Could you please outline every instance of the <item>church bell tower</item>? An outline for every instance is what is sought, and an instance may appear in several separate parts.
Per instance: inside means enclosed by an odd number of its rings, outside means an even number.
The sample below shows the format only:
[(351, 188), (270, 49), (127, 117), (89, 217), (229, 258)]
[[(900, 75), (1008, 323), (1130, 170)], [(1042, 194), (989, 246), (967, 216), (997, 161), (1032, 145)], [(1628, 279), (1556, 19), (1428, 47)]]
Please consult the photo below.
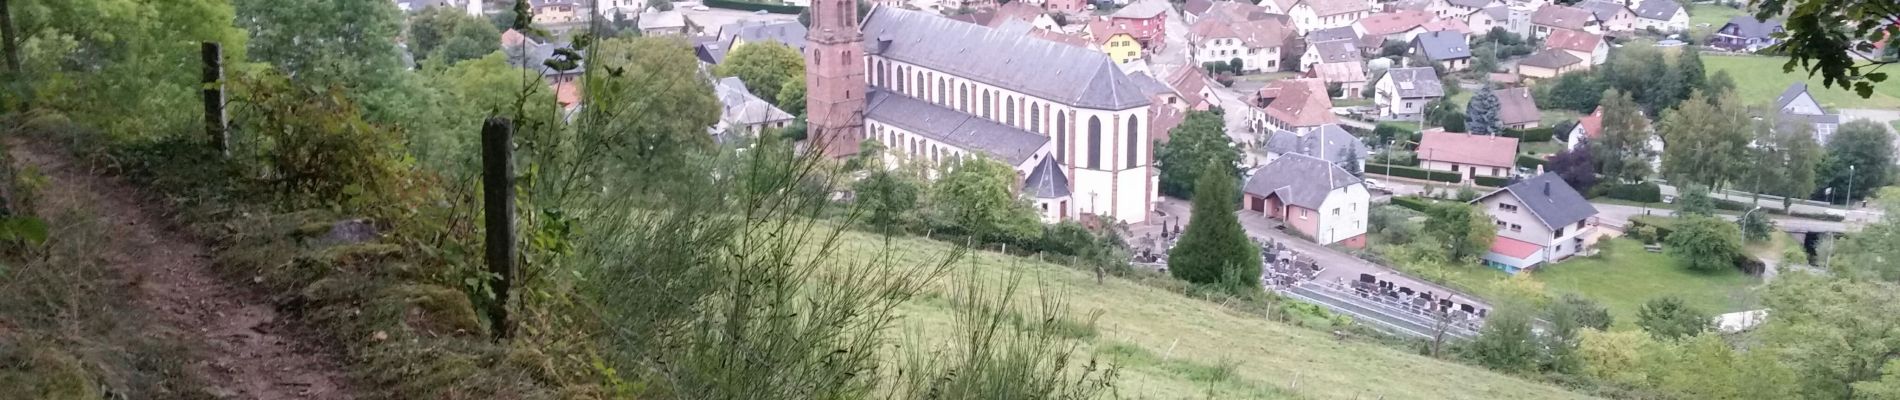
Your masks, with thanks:
[(806, 50), (807, 106), (807, 135), (809, 147), (831, 158), (843, 158), (855, 155), (863, 138), (866, 101), (865, 63), (856, 0), (813, 0), (810, 6), (811, 11)]

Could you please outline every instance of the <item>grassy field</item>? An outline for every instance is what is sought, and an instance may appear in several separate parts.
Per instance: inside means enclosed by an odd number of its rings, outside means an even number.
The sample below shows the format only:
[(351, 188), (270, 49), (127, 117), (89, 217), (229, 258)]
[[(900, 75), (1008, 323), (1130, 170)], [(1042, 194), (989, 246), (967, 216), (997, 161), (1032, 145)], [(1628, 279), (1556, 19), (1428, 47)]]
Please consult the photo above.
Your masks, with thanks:
[(1575, 293), (1596, 299), (1610, 309), (1619, 328), (1635, 328), (1636, 309), (1649, 299), (1673, 294), (1705, 312), (1722, 313), (1745, 310), (1754, 303), (1751, 288), (1759, 283), (1758, 279), (1734, 270), (1713, 274), (1705, 274), (1689, 271), (1665, 254), (1647, 252), (1638, 241), (1620, 238), (1597, 244), (1606, 254), (1597, 258), (1578, 258), (1542, 268), (1533, 275), (1543, 282), (1552, 294)]
[(1690, 26), (1692, 30), (1707, 24), (1706, 31), (1712, 31), (1720, 27), (1736, 16), (1747, 14), (1744, 10), (1736, 8), (1713, 4), (1691, 4), (1687, 6), (1690, 14)]
[[(1121, 397), (1161, 399), (1216, 398), (1230, 399), (1337, 398), (1436, 399), (1571, 399), (1582, 395), (1469, 366), (1429, 358), (1373, 343), (1335, 339), (1331, 334), (1272, 321), (1173, 292), (1115, 278), (1098, 287), (1092, 274), (1029, 259), (989, 253), (977, 253), (961, 262), (956, 271), (935, 283), (928, 295), (903, 307), (907, 337), (953, 340), (940, 334), (952, 327), (958, 312), (954, 302), (944, 301), (973, 275), (984, 280), (1002, 280), (1014, 272), (1022, 275), (1018, 304), (1031, 303), (1042, 293), (1060, 294), (1069, 306), (1071, 316), (1099, 313), (1098, 332), (1083, 339), (1086, 350), (1114, 361), (1122, 368), (1118, 388)], [(940, 257), (950, 249), (940, 242), (906, 238), (893, 241), (894, 264), (907, 265)], [(873, 252), (879, 240), (863, 234), (847, 233), (843, 243), (853, 243), (839, 253), (847, 257), (865, 257)]]
[(1716, 71), (1727, 71), (1738, 85), (1737, 93), (1746, 102), (1753, 104), (1765, 104), (1771, 102), (1792, 83), (1804, 80), (1809, 84), (1811, 93), (1822, 106), (1832, 108), (1876, 108), (1887, 109), (1900, 108), (1900, 85), (1877, 85), (1872, 98), (1861, 98), (1853, 92), (1839, 88), (1824, 88), (1820, 77), (1806, 78), (1807, 73), (1799, 68), (1791, 72), (1782, 72), (1782, 66), (1788, 59), (1780, 57), (1724, 56), (1705, 54), (1704, 61), (1711, 75)]

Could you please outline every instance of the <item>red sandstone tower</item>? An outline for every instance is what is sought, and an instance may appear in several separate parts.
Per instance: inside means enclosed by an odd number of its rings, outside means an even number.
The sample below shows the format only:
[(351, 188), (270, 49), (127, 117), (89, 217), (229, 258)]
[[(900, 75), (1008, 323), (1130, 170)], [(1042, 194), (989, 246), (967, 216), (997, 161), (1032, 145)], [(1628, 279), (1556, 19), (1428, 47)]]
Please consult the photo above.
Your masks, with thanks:
[(855, 155), (863, 138), (863, 126), (866, 90), (863, 48), (855, 0), (813, 0), (810, 7), (811, 13), (806, 49), (807, 75), (807, 119), (809, 148), (833, 158), (842, 158)]

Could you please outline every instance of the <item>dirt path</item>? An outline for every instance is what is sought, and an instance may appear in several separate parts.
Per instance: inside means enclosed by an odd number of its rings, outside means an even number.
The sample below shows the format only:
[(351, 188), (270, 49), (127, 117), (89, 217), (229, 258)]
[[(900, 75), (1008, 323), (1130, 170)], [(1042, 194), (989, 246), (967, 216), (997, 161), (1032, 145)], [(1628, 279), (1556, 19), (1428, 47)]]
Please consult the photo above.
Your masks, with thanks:
[(13, 137), (6, 147), (17, 166), (37, 168), (48, 180), (41, 192), (49, 206), (73, 208), (99, 219), (110, 239), (97, 250), (115, 268), (138, 283), (134, 301), (154, 314), (160, 322), (176, 329), (191, 347), (198, 349), (198, 358), (190, 367), (208, 386), (207, 391), (227, 399), (350, 399), (340, 367), (321, 348), (298, 334), (256, 293), (224, 282), (211, 271), (208, 246), (174, 229), (139, 203), (139, 191), (116, 179), (104, 178), (67, 158), (65, 152)]

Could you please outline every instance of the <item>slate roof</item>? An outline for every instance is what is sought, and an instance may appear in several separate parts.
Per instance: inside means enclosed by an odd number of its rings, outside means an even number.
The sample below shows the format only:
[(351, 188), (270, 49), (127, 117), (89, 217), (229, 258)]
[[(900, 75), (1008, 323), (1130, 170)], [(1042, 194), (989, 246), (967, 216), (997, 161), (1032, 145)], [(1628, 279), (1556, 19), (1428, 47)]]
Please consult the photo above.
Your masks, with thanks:
[(1545, 40), (1545, 47), (1552, 49), (1570, 50), (1585, 53), (1593, 53), (1597, 47), (1603, 43), (1602, 36), (1582, 31), (1564, 30), (1553, 30)]
[(1334, 41), (1347, 40), (1349, 41), (1358, 39), (1358, 34), (1351, 26), (1315, 30), (1307, 33), (1306, 40), (1310, 43), (1321, 43)]
[(939, 142), (967, 150), (985, 153), (1011, 165), (1020, 165), (1048, 143), (1049, 137), (981, 118), (972, 115), (878, 88), (874, 88), (867, 92), (867, 119), (895, 126)]
[(1044, 157), (1025, 179), (1022, 193), (1036, 198), (1047, 199), (1053, 199), (1071, 196), (1069, 181), (1059, 164), (1055, 163), (1055, 157)]
[(1271, 153), (1279, 155), (1292, 154), (1301, 154), (1335, 163), (1342, 163), (1353, 160), (1348, 154), (1357, 155), (1362, 161), (1368, 148), (1358, 137), (1354, 136), (1336, 124), (1323, 124), (1303, 135), (1286, 130), (1276, 129), (1269, 135), (1266, 145), (1267, 150)]
[(1808, 85), (1804, 82), (1795, 82), (1787, 88), (1776, 98), (1775, 102), (1777, 109), (1785, 109), (1802, 94), (1808, 92)]
[(807, 28), (795, 21), (766, 22), (762, 21), (746, 21), (724, 25), (719, 30), (720, 42), (730, 47), (735, 38), (749, 43), (765, 41), (772, 41), (784, 44), (800, 51), (804, 50), (806, 45)]
[(1393, 80), (1400, 98), (1417, 98), (1440, 97), (1444, 96), (1444, 87), (1434, 69), (1430, 67), (1413, 67), (1409, 68), (1390, 68), (1385, 75)]
[(1573, 65), (1584, 61), (1566, 51), (1558, 49), (1544, 49), (1525, 58), (1519, 61), (1519, 65), (1546, 68), (1554, 70)]
[(1115, 18), (1145, 19), (1154, 18), (1165, 13), (1170, 7), (1170, 3), (1166, 1), (1156, 0), (1137, 0), (1120, 9), (1115, 11), (1111, 16)]
[(1267, 12), (1265, 8), (1245, 1), (1220, 1), (1212, 4), (1206, 11), (1201, 14), (1201, 18), (1213, 18), (1226, 20), (1232, 22), (1260, 20), (1266, 18), (1278, 17), (1285, 18), (1283, 14), (1274, 14)]
[(1740, 15), (1732, 18), (1722, 27), (1725, 29), (1718, 29), (1718, 34), (1722, 34), (1728, 26), (1736, 26), (1736, 32), (1733, 36), (1748, 38), (1768, 38), (1783, 26), (1783, 22), (1779, 18), (1766, 21), (1757, 20), (1753, 15)]
[(1207, 12), (1213, 6), (1215, 2), (1210, 0), (1187, 0), (1184, 5), (1184, 11), (1186, 14), (1199, 16)]
[(736, 77), (726, 77), (718, 80), (714, 87), (716, 95), (722, 104), (722, 121), (730, 124), (746, 126), (767, 123), (792, 120), (793, 116), (751, 93), (741, 80)]
[(1321, 42), (1312, 45), (1319, 56), (1321, 63), (1356, 63), (1363, 60), (1362, 53), (1354, 41), (1346, 40), (1337, 40), (1333, 41)]
[(1494, 91), (1495, 96), (1499, 99), (1499, 122), (1508, 125), (1522, 124), (1540, 121), (1542, 117), (1529, 88), (1519, 87)]
[(1420, 160), (1429, 160), (1491, 167), (1514, 168), (1518, 139), (1501, 136), (1479, 135), (1438, 131), (1428, 131), (1423, 133), (1418, 146), (1415, 152)]
[(1637, 17), (1645, 19), (1656, 20), (1667, 20), (1671, 18), (1684, 8), (1674, 0), (1643, 0), (1633, 11)]
[(1306, 155), (1293, 153), (1278, 158), (1264, 166), (1249, 179), (1244, 187), (1246, 193), (1264, 197), (1270, 195), (1276, 196), (1286, 204), (1309, 209), (1319, 209), (1331, 192), (1336, 189), (1362, 183), (1361, 180), (1333, 163)]
[(1372, 8), (1366, 1), (1360, 0), (1301, 0), (1314, 9), (1316, 15), (1320, 17), (1330, 16), (1348, 13), (1367, 11)]
[(862, 28), (867, 52), (911, 64), (1078, 107), (1101, 110), (1124, 110), (1147, 105), (1151, 102), (1120, 69), (1104, 53), (1019, 34), (1011, 35), (992, 28), (962, 23), (922, 12), (878, 5), (871, 13)]
[(1595, 18), (1601, 21), (1611, 21), (1619, 12), (1627, 10), (1626, 6), (1619, 2), (1614, 2), (1598, 0), (1585, 0), (1575, 4), (1576, 7), (1588, 10), (1593, 14)]
[(1460, 7), (1476, 9), (1483, 8), (1493, 3), (1493, 0), (1446, 0), (1449, 4)]
[(1149, 96), (1153, 96), (1165, 94), (1174, 94), (1174, 89), (1154, 78), (1146, 72), (1135, 72), (1130, 74), (1130, 78), (1135, 82), (1137, 87), (1145, 94)]
[(1548, 228), (1564, 227), (1586, 219), (1599, 213), (1592, 204), (1565, 182), (1555, 173), (1545, 173), (1521, 181), (1481, 197), (1474, 202), (1505, 192), (1512, 194), (1535, 216)]
[(1541, 25), (1565, 29), (1578, 30), (1584, 29), (1588, 22), (1594, 18), (1594, 14), (1590, 10), (1553, 4), (1547, 4), (1534, 11), (1531, 17), (1531, 22), (1536, 25)]
[(1468, 39), (1465, 34), (1451, 31), (1437, 31), (1420, 34), (1414, 38), (1414, 46), (1421, 51), (1432, 61), (1440, 61), (1462, 59), (1471, 57)]

